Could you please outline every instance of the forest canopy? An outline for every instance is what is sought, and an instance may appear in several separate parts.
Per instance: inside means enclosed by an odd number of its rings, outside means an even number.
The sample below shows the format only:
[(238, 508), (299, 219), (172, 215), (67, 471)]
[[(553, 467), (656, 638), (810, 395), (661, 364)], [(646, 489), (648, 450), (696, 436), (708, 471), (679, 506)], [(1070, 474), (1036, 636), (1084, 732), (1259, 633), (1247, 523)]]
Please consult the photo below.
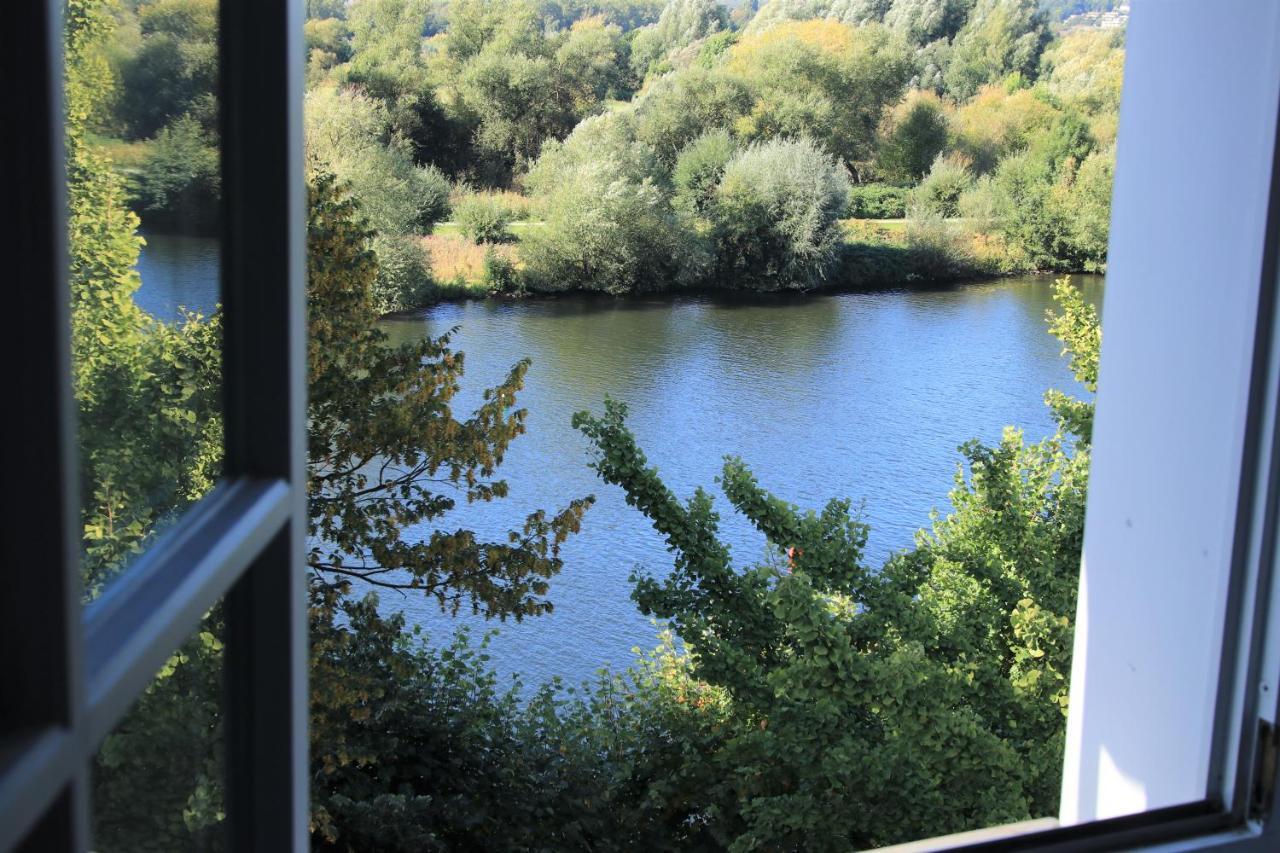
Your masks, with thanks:
[[(380, 267), (376, 301), (382, 312), (412, 310), (447, 296), (597, 290), (615, 294), (665, 290), (863, 288), (1028, 271), (1097, 271), (1106, 268), (1106, 229), (1124, 53), (1122, 30), (1059, 27), (1064, 17), (1100, 4), (1053, 4), (1029, 0), (770, 0), (723, 5), (713, 0), (365, 0), (317, 2), (306, 5), (308, 151), (315, 164), (347, 182), (374, 229)], [(105, 55), (119, 86), (99, 107), (92, 130), (122, 164), (132, 206), (149, 229), (209, 231), (218, 200), (215, 7), (211, 0), (129, 0), (116, 7), (117, 27)], [(707, 156), (712, 137), (728, 159), (771, 145), (821, 151), (849, 182), (843, 206), (792, 194), (817, 217), (783, 242), (809, 245), (815, 261), (756, 274), (741, 272), (799, 222), (780, 195), (763, 206), (742, 206), (707, 161), (692, 205), (679, 166)], [(760, 174), (766, 183), (786, 174), (777, 159)], [(881, 219), (904, 221), (889, 229), (866, 224)]]

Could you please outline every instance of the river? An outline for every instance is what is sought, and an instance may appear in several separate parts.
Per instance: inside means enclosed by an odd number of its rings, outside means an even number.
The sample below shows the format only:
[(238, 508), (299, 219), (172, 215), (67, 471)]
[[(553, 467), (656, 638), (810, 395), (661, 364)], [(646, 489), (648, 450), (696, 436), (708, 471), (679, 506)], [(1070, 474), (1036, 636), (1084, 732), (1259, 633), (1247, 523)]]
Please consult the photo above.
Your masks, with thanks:
[[(605, 664), (620, 668), (632, 661), (632, 647), (653, 647), (657, 629), (630, 602), (628, 575), (637, 567), (660, 574), (671, 562), (660, 538), (615, 488), (600, 483), (589, 468), (589, 446), (569, 425), (574, 411), (600, 408), (606, 395), (629, 404), (631, 429), (673, 490), (686, 497), (698, 484), (713, 490), (725, 453), (742, 456), (765, 488), (803, 507), (819, 508), (831, 497), (852, 497), (871, 526), (867, 558), (873, 565), (911, 544), (934, 510), (946, 511), (963, 440), (997, 441), (1006, 424), (1022, 429), (1030, 441), (1052, 434), (1054, 426), (1042, 396), (1050, 386), (1081, 394), (1045, 325), (1051, 277), (1002, 278), (946, 289), (800, 296), (590, 298), (471, 302), (440, 305), (420, 318), (385, 321), (392, 340), (407, 340), (456, 328), (455, 346), (466, 353), (467, 375), (454, 412), (461, 416), (523, 356), (533, 359), (520, 404), (529, 410), (528, 434), (516, 440), (501, 470), (511, 492), (506, 500), (463, 507), (440, 526), (467, 526), (489, 536), (501, 536), (538, 507), (554, 511), (576, 497), (594, 493), (598, 499), (578, 535), (563, 547), (564, 570), (551, 584), (554, 614), (503, 626), (488, 650), (503, 677), (519, 671), (532, 684), (559, 675), (574, 684)], [(194, 238), (152, 237), (142, 256), (139, 304), (161, 318), (173, 318), (178, 304), (207, 311), (216, 295), (217, 244)], [(482, 631), (494, 625), (466, 617), (448, 618), (420, 598), (383, 592), (382, 602), (441, 639), (461, 622)], [(721, 528), (737, 562), (744, 566), (764, 555), (764, 541), (720, 496)], [(1078, 277), (1089, 299), (1101, 302), (1102, 278)]]

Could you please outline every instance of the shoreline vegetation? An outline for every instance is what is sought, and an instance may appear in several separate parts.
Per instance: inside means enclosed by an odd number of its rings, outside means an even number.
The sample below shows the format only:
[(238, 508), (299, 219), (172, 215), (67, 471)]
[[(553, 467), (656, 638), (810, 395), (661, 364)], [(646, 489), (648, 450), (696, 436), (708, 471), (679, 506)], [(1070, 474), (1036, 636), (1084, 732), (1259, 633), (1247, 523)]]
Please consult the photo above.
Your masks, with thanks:
[[(480, 1), (362, 0), (309, 3), (306, 126), (308, 162), (335, 174), (362, 206), (381, 267), (374, 301), (385, 315), (416, 310), (441, 301), (498, 294), (747, 290), (868, 290), (1031, 272), (1081, 273), (1104, 270), (1123, 53), (1123, 31), (1077, 29), (1056, 33), (1036, 0), (897, 0), (886, 2), (772, 0), (760, 6), (703, 1), (516, 3), (508, 10)], [(108, 59), (124, 86), (90, 140), (115, 162), (135, 211), (150, 230), (210, 233), (219, 195), (214, 4), (129, 1)], [(148, 89), (165, 93), (159, 100), (136, 97)]]
[[(613, 295), (620, 296), (713, 296), (736, 293), (813, 295), (939, 288), (1001, 277), (1102, 274), (1106, 265), (1082, 265), (1077, 269), (1037, 269), (1011, 263), (998, 235), (972, 230), (971, 220), (955, 219), (922, 223), (900, 217), (896, 219), (846, 219), (839, 221), (846, 234), (832, 269), (823, 278), (803, 288), (789, 288), (784, 291), (748, 290), (717, 282)], [(607, 296), (594, 288), (535, 290), (521, 285), (516, 239), (499, 245), (476, 244), (467, 239), (459, 222), (438, 222), (432, 234), (420, 239), (432, 260), (436, 276), (423, 304), (387, 315), (393, 317), (411, 316), (445, 303), (473, 300)], [(494, 255), (513, 266), (515, 275), (495, 281), (489, 277)], [(917, 235), (924, 227), (943, 237), (925, 242)], [(535, 230), (542, 223), (521, 221), (519, 232)]]

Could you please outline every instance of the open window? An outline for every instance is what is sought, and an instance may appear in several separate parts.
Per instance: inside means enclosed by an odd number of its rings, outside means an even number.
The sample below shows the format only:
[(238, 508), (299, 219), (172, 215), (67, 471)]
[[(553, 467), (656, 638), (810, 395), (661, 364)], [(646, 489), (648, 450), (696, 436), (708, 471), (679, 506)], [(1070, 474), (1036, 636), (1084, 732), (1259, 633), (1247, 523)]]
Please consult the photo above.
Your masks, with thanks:
[(305, 579), (301, 557), (304, 533), (304, 193), (301, 154), (301, 4), (229, 1), (220, 3), (218, 30), (224, 204), (221, 219), (225, 324), (222, 348), (224, 434), (218, 485), (159, 534), (82, 608), (81, 527), (69, 320), (63, 73), (64, 24), (77, 25), (82, 5), (51, 0), (16, 5), (4, 35), (5, 72), (15, 87), (9, 113), (14, 204), (25, 212), (4, 243), (15, 261), (12, 293), (20, 327), (6, 338), (5, 353), (15, 368), (8, 381), (16, 452), (10, 477), (25, 487), (6, 491), (3, 564), (14, 585), (2, 606), (3, 640), (15, 663), (0, 704), (0, 849), (89, 850), (89, 767), (101, 743), (169, 658), (219, 602), (223, 620), (227, 847), (238, 850), (302, 850), (307, 844), (307, 721)]
[[(1107, 850), (1140, 848), (1269, 850), (1279, 846), (1280, 583), (1276, 582), (1280, 505), (1280, 146), (1280, 7), (1243, 1), (1220, 4), (1172, 0), (1137, 4), (1129, 27), (1101, 376), (1072, 679), (1061, 814), (1056, 819), (907, 844), (899, 849)], [(83, 608), (67, 277), (62, 82), (63, 15), (76, 15), (77, 4), (45, 0), (14, 5), (0, 52), (9, 86), (14, 206), (24, 213), (5, 234), (15, 328), (4, 339), (14, 440), (0, 542), (9, 586), (0, 600), (0, 640), (13, 668), (0, 697), (0, 850), (89, 849), (89, 767), (100, 743), (212, 607), (224, 613), (225, 757), (228, 847), (235, 850), (302, 850), (308, 843), (305, 569), (304, 200), (302, 149), (302, 20), (300, 0), (220, 0), (221, 127), (224, 456), (219, 484), (154, 540)]]

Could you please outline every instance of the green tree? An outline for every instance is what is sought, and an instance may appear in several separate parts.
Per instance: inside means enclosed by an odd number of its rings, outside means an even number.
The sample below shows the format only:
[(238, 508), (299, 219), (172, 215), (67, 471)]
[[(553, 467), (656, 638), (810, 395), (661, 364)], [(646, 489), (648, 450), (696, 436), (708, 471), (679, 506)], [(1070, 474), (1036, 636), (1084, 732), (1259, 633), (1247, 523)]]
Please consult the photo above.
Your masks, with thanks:
[(757, 35), (744, 38), (727, 53), (723, 69), (749, 83), (754, 97), (750, 113), (735, 124), (735, 133), (748, 141), (805, 136), (815, 141), (853, 170), (874, 158), (877, 129), (888, 106), (899, 101), (913, 69), (907, 50), (886, 29), (877, 25), (853, 27), (824, 19), (780, 24)]
[(744, 81), (715, 69), (709, 70), (695, 66), (677, 73), (657, 78), (636, 101), (635, 137), (650, 148), (666, 168), (670, 169), (685, 146), (703, 134), (718, 129), (732, 129), (741, 118), (750, 112), (753, 101), (751, 89)]
[(216, 357), (220, 338), (220, 324), (191, 314), (175, 326), (158, 323), (134, 304), (133, 294), (141, 283), (135, 268), (141, 244), (137, 217), (127, 209), (125, 187), (105, 156), (87, 141), (88, 123), (110, 79), (99, 49), (111, 26), (110, 16), (99, 2), (76, 0), (67, 6), (65, 30), (69, 276), (72, 300), (73, 385), (79, 413), (78, 426), (85, 534), (86, 586), (91, 596), (152, 533), (211, 486), (217, 476), (221, 431)]
[[(489, 542), (464, 529), (439, 530), (412, 542), (399, 536), (406, 527), (436, 522), (460, 500), (493, 500), (506, 494), (506, 484), (494, 476), (508, 446), (524, 429), (525, 413), (513, 407), (527, 365), (519, 363), (470, 418), (454, 418), (450, 405), (462, 379), (464, 359), (443, 338), (392, 348), (378, 329), (375, 293), (379, 263), (356, 205), (328, 175), (313, 178), (308, 236), (310, 513), (313, 614), (317, 631), (355, 625), (358, 600), (347, 591), (360, 584), (418, 591), (448, 611), (464, 608), (496, 618), (521, 618), (549, 611), (548, 579), (561, 569), (558, 547), (577, 527), (591, 499), (576, 500), (555, 516), (539, 512), (498, 542)], [(107, 158), (86, 141), (88, 123), (111, 80), (101, 47), (112, 20), (101, 0), (69, 0), (66, 16), (68, 205), (74, 387), (79, 416), (86, 586), (91, 598), (176, 515), (204, 495), (218, 478), (222, 448), (219, 319), (190, 316), (175, 325), (160, 324), (136, 306), (137, 218), (126, 208), (124, 188)], [(104, 850), (182, 849), (204, 838), (215, 844), (222, 818), (219, 749), (220, 615), (215, 608), (192, 640), (174, 654), (125, 720), (107, 737), (94, 769), (96, 846)], [(330, 713), (363, 716), (346, 691), (356, 675), (317, 666), (315, 702)], [(323, 727), (312, 750), (320, 766), (354, 752), (354, 744), (327, 740)], [(378, 755), (392, 761), (399, 742), (383, 736)]]
[[(579, 413), (574, 422), (597, 447), (596, 469), (604, 481), (617, 485), (666, 539), (676, 560), (667, 576), (636, 575), (634, 597), (643, 612), (665, 619), (691, 647), (691, 675), (726, 694), (724, 735), (696, 755), (724, 782), (694, 794), (712, 835), (728, 849), (846, 849), (879, 845), (1051, 813), (1056, 810), (1088, 463), (1087, 435), (1056, 436), (1031, 446), (1013, 429), (993, 448), (972, 441), (963, 447), (969, 473), (959, 470), (951, 499), (955, 511), (877, 572), (861, 560), (868, 528), (852, 515), (849, 500), (833, 500), (820, 511), (802, 511), (768, 494), (739, 459), (727, 459), (720, 482), (728, 499), (785, 557), (736, 571), (727, 547), (720, 541), (713, 499), (701, 488), (683, 502), (666, 487), (625, 426), (626, 407), (609, 401), (602, 416)], [(1097, 319), (1064, 280), (1056, 290), (1064, 311), (1053, 327), (1073, 354), (1072, 367), (1086, 384), (1096, 377)], [(1056, 412), (1067, 398), (1051, 397)]]
[(217, 226), (221, 193), (220, 159), (216, 139), (211, 139), (196, 120), (187, 114), (174, 120), (157, 134), (136, 179), (136, 206), (148, 228), (164, 232), (211, 233)]
[(672, 178), (675, 190), (674, 203), (677, 209), (687, 214), (704, 214), (713, 201), (715, 191), (736, 151), (735, 145), (727, 132), (723, 130), (711, 131), (696, 139), (682, 150), (676, 163)]
[(304, 25), (304, 35), (307, 58), (307, 86), (314, 86), (324, 79), (332, 68), (351, 59), (351, 31), (345, 20), (335, 17), (323, 17), (321, 18), (308, 18)]
[(1018, 74), (1027, 79), (1034, 79), (1042, 53), (1050, 38), (1046, 17), (1040, 10), (1036, 0), (978, 0), (966, 22), (954, 38), (951, 60), (945, 72), (945, 80), (949, 93), (963, 100), (976, 93), (982, 85), (999, 81), (1012, 74)]
[[(448, 336), (392, 347), (378, 327), (374, 292), (378, 262), (352, 199), (342, 196), (331, 177), (317, 176), (313, 182), (308, 240), (309, 504), (312, 542), (309, 563), (319, 576), (343, 585), (354, 579), (376, 587), (419, 591), (453, 612), (462, 606), (487, 616), (520, 618), (549, 611), (547, 579), (559, 570), (558, 547), (576, 529), (591, 499), (575, 501), (553, 517), (539, 510), (502, 542), (484, 542), (469, 530), (435, 531), (421, 540), (403, 535), (409, 529), (436, 521), (462, 502), (487, 501), (506, 496), (506, 482), (493, 478), (511, 441), (524, 432), (525, 411), (512, 408), (529, 364), (518, 362), (503, 383), (485, 392), (483, 404), (466, 420), (454, 419), (450, 404), (460, 387), (465, 358), (448, 347)], [(457, 499), (440, 489), (457, 489)]]
[(411, 142), (396, 131), (393, 117), (383, 102), (353, 89), (326, 86), (308, 93), (305, 104), (308, 155), (348, 183), (375, 231), (374, 248), (380, 262), (375, 295), (377, 306), (383, 313), (420, 307), (430, 283), (426, 252), (417, 239), (447, 213), (450, 188), (448, 181), (435, 167), (415, 165)]
[(627, 48), (620, 26), (605, 24), (601, 16), (576, 21), (556, 49), (555, 61), (563, 86), (568, 89), (575, 114), (579, 116), (591, 115), (607, 98), (619, 99), (629, 97), (633, 88), (632, 78), (627, 69)]
[(556, 64), (551, 57), (509, 51), (496, 45), (482, 51), (467, 63), (460, 78), (459, 89), (469, 108), (480, 117), (476, 133), (477, 147), (500, 163), (505, 175), (525, 171), (540, 152), (543, 142), (550, 138), (564, 138), (579, 120), (571, 94), (562, 87)]
[(355, 85), (366, 95), (382, 102), (394, 132), (408, 142), (415, 163), (419, 165), (433, 164), (452, 175), (463, 173), (473, 152), (470, 138), (474, 131), (474, 117), (448, 108), (437, 96), (437, 83), (426, 61), (424, 50), (425, 34), (443, 25), (438, 5), (428, 0), (364, 0), (349, 7), (348, 24), (351, 32), (349, 62), (334, 69), (333, 77), (339, 82)]
[[(1073, 155), (1062, 156), (1056, 138), (1048, 137), (1033, 144), (1027, 151), (1006, 158), (1001, 162), (990, 183), (994, 218), (1005, 240), (1022, 258), (1025, 266), (1036, 269), (1097, 271), (1105, 268), (1110, 216), (1111, 187), (1114, 164), (1114, 147), (1104, 151), (1091, 153), (1080, 163)], [(1056, 168), (1053, 161), (1061, 156)]]
[[(73, 388), (78, 412), (85, 592), (91, 599), (175, 516), (199, 498), (218, 478), (222, 441), (218, 369), (220, 323), (189, 315), (175, 325), (159, 324), (132, 302), (139, 280), (135, 267), (140, 247), (136, 216), (127, 209), (125, 188), (106, 157), (87, 141), (88, 126), (112, 83), (102, 46), (113, 25), (109, 9), (95, 0), (69, 0), (65, 9), (66, 117), (69, 275), (72, 307)], [(206, 749), (217, 726), (218, 670), (207, 664), (218, 643), (208, 624), (160, 672), (166, 687), (149, 689), (128, 718), (104, 741), (94, 773), (94, 840), (101, 850), (169, 849), (200, 839), (217, 841), (220, 767), (216, 753)], [(155, 786), (157, 776), (175, 784)], [(172, 695), (184, 697), (182, 704), (169, 701)]]
[(151, 137), (173, 119), (188, 113), (195, 117), (206, 131), (214, 131), (217, 120), (216, 93), (218, 69), (217, 33), (217, 0), (151, 0), (137, 6), (142, 39), (138, 51), (126, 59), (120, 71), (122, 86), (117, 109), (124, 122), (127, 135), (134, 139)]
[(908, 184), (919, 181), (930, 169), (935, 160), (947, 146), (949, 129), (947, 116), (941, 100), (931, 93), (917, 91), (910, 94), (887, 114), (881, 128), (876, 151), (876, 166), (885, 176), (886, 180)]
[(839, 222), (847, 205), (849, 181), (845, 168), (811, 142), (774, 140), (749, 146), (734, 156), (726, 165), (707, 210), (717, 257), (717, 280), (725, 287), (762, 290), (803, 289), (818, 285), (833, 268), (843, 236)]
[(632, 41), (631, 65), (636, 75), (642, 79), (653, 69), (661, 67), (660, 63), (671, 51), (688, 46), (715, 33), (728, 29), (728, 13), (724, 6), (714, 0), (668, 0), (655, 24), (637, 31)]
[(885, 25), (912, 46), (922, 46), (941, 40), (953, 38), (963, 25), (973, 6), (973, 0), (894, 0), (882, 19)]

